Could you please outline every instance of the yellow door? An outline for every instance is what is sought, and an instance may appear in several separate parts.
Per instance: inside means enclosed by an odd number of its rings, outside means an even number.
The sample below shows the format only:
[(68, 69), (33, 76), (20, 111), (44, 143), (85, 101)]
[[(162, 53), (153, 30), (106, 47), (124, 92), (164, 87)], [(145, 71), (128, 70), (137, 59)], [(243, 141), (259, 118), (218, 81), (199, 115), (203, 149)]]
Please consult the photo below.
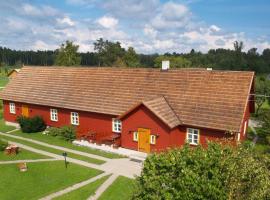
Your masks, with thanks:
[(27, 105), (22, 105), (22, 115), (26, 117), (29, 117), (29, 110)]
[(138, 151), (140, 151), (148, 153), (150, 152), (150, 129), (140, 128), (138, 130)]

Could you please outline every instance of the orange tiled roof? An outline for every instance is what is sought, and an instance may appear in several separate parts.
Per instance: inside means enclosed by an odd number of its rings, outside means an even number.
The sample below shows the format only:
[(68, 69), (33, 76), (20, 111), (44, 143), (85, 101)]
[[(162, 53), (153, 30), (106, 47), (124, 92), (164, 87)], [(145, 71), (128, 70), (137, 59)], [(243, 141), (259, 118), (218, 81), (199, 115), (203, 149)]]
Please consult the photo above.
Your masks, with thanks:
[(171, 127), (176, 127), (179, 123), (201, 127), (224, 130), (239, 131), (245, 108), (247, 103), (251, 85), (254, 76), (254, 72), (218, 71), (208, 71), (204, 69), (171, 69), (167, 71), (161, 71), (157, 69), (133, 68), (134, 69), (123, 68), (71, 67), (23, 67), (20, 72), (6, 87), (0, 94), (2, 99), (20, 102), (72, 109), (100, 113), (109, 114), (117, 116), (121, 115), (139, 103), (143, 103), (167, 124)]

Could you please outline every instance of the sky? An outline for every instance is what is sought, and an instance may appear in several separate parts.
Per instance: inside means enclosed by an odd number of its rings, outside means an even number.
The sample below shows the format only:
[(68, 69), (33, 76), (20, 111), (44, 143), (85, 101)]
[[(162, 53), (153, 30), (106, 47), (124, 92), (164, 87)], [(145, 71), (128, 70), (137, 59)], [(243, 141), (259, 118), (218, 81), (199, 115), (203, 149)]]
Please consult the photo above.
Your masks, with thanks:
[(234, 41), (244, 41), (244, 51), (254, 47), (258, 48), (259, 53), (266, 48), (270, 48), (270, 0), (264, 0), (169, 0), (58, 0), (0, 0), (0, 46), (18, 50), (52, 50), (59, 48), (60, 44), (69, 39), (80, 46), (79, 51), (81, 52), (94, 51), (93, 43), (99, 38), (103, 38), (111, 41), (119, 41), (124, 48), (131, 46), (135, 48), (136, 52), (148, 54), (157, 53), (176, 52), (181, 53), (190, 52), (191, 48), (197, 51), (206, 52), (210, 49), (223, 48), (232, 49)]

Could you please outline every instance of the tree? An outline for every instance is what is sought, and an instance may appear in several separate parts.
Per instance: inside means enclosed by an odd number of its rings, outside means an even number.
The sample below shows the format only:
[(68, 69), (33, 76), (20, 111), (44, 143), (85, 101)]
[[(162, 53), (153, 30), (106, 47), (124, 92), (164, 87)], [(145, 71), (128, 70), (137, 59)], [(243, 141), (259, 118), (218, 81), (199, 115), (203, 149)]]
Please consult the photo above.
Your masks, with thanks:
[(115, 67), (127, 67), (126, 63), (119, 57), (118, 57), (115, 62), (114, 62), (112, 66)]
[(207, 148), (198, 147), (192, 148), (187, 145), (181, 148), (166, 151), (159, 154), (149, 155), (144, 163), (144, 167), (141, 176), (137, 178), (137, 185), (133, 199), (157, 200), (166, 199), (184, 200), (195, 199), (266, 199), (270, 197), (270, 175), (269, 166), (260, 156), (255, 153), (249, 145), (241, 145), (237, 148), (233, 148), (228, 145), (223, 145), (215, 143), (209, 143)]
[(267, 78), (263, 76), (259, 76), (256, 78), (255, 87), (256, 87), (255, 92), (256, 90), (255, 102), (257, 106), (257, 108), (255, 114), (257, 116), (259, 115), (260, 111), (261, 108), (263, 104), (266, 100), (266, 95), (269, 95), (270, 93), (270, 81), (266, 79)]
[(125, 52), (124, 60), (128, 67), (138, 67), (140, 65), (139, 58), (134, 49), (135, 48), (129, 47), (126, 53)]
[(56, 53), (55, 64), (55, 65), (62, 66), (73, 66), (80, 65), (81, 61), (81, 58), (79, 54), (78, 53), (79, 45), (74, 45), (72, 41), (66, 41), (66, 43), (61, 45), (60, 49), (57, 49)]
[(187, 59), (183, 57), (179, 56), (157, 56), (159, 57), (155, 58), (154, 62), (155, 62), (154, 66), (160, 68), (161, 68), (162, 64), (162, 61), (169, 60), (170, 62), (170, 67), (173, 68), (185, 68), (190, 67), (192, 63)]
[(240, 42), (236, 41), (235, 41), (233, 45), (234, 45), (234, 50), (237, 52), (241, 53), (244, 47), (244, 44), (241, 40)]
[(94, 48), (97, 52), (99, 60), (99, 66), (103, 65), (106, 66), (112, 66), (116, 61), (119, 58), (123, 59), (123, 57), (125, 53), (125, 49), (120, 46), (122, 45), (118, 42), (111, 42), (107, 40), (105, 41), (101, 38), (94, 43)]
[(264, 143), (268, 144), (270, 148), (270, 112), (268, 111), (264, 113), (263, 112), (262, 121), (262, 127), (259, 131), (260, 140)]

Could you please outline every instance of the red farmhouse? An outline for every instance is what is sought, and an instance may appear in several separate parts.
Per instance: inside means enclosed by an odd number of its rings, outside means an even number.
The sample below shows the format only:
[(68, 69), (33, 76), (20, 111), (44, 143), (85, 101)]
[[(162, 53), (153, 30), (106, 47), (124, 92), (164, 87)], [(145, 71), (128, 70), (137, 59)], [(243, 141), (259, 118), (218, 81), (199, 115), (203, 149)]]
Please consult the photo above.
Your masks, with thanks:
[(159, 151), (168, 147), (182, 146), (186, 141), (192, 145), (205, 144), (210, 140), (230, 137), (236, 141), (244, 140), (246, 133), (250, 112), (254, 112), (254, 102), (250, 95), (254, 89), (254, 72), (220, 71), (201, 69), (171, 69), (167, 70), (153, 69), (104, 68), (90, 67), (86, 68), (80, 67), (23, 67), (17, 76), (2, 90), (1, 95), (4, 105), (4, 119), (8, 122), (16, 123), (16, 116), (23, 115), (31, 117), (37, 115), (42, 116), (48, 126), (60, 127), (66, 125), (74, 125), (77, 130), (77, 137), (95, 140), (101, 140), (119, 138), (121, 147), (146, 152)]

